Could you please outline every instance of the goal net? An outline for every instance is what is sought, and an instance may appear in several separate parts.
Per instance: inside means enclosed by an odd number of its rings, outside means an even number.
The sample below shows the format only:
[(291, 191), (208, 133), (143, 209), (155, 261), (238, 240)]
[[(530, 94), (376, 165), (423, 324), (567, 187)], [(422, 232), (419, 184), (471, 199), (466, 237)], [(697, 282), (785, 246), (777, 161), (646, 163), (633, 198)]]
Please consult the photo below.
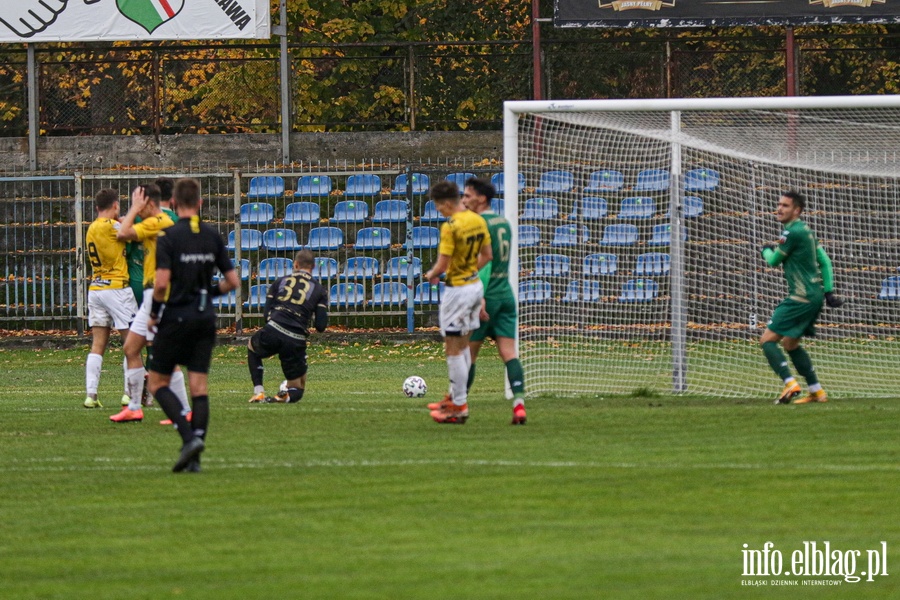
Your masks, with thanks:
[(875, 97), (604, 101), (507, 102), (505, 110), (503, 211), (513, 224), (516, 250), (511, 272), (520, 310), (519, 347), (529, 394), (580, 395), (675, 393), (773, 399), (782, 386), (763, 356), (758, 341), (775, 306), (787, 295), (781, 268), (769, 268), (758, 253), (762, 244), (778, 240), (782, 230), (773, 213), (782, 191), (797, 190), (808, 198), (802, 219), (809, 223), (834, 263), (835, 292), (848, 301), (841, 309), (823, 308), (815, 336), (803, 339), (822, 383), (832, 398), (879, 397), (900, 395), (900, 380), (894, 376), (900, 356), (900, 97)]

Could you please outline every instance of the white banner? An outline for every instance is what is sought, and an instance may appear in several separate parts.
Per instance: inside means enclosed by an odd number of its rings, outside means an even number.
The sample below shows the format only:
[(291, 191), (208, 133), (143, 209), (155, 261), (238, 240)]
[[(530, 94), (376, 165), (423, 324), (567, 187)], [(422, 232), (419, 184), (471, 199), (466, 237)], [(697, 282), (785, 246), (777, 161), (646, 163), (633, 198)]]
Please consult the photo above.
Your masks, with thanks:
[(200, 39), (224, 39), (228, 38), (265, 39), (270, 37), (270, 0), (0, 0), (0, 43), (19, 42), (47, 42)]

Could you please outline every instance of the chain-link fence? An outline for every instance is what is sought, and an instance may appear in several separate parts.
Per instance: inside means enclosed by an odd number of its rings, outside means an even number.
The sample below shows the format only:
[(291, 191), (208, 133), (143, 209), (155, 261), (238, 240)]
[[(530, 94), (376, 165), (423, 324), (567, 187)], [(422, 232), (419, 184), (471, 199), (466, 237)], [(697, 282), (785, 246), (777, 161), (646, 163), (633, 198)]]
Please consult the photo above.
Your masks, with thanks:
[[(208, 46), (111, 46), (102, 50), (73, 47), (37, 50), (41, 132), (45, 134), (146, 134), (228, 132), (275, 132), (281, 130), (281, 88), (278, 46), (270, 43)], [(503, 100), (531, 99), (534, 67), (530, 40), (441, 43), (350, 44), (335, 46), (291, 44), (289, 92), (292, 131), (443, 130), (500, 129)], [(766, 33), (744, 37), (713, 37), (703, 34), (592, 39), (545, 39), (540, 46), (544, 98), (631, 98), (767, 96), (786, 94), (786, 56), (784, 34)], [(896, 93), (900, 74), (900, 41), (889, 33), (830, 37), (797, 36), (796, 70), (800, 95), (828, 95)], [(0, 119), (3, 135), (22, 136), (27, 132), (26, 65), (24, 49), (0, 50)]]

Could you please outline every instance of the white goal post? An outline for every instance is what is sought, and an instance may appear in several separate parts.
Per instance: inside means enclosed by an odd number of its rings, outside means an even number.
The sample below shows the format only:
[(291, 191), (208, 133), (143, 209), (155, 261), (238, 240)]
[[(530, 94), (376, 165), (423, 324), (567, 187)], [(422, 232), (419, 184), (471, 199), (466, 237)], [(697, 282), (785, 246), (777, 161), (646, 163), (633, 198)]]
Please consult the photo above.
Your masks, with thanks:
[(769, 268), (758, 254), (761, 244), (776, 241), (782, 232), (773, 212), (782, 191), (796, 190), (808, 198), (802, 218), (810, 224), (834, 264), (835, 292), (848, 300), (842, 309), (822, 309), (816, 336), (803, 339), (822, 383), (832, 399), (900, 396), (900, 378), (894, 377), (900, 356), (900, 96), (843, 97), (520, 101), (505, 102), (503, 212), (512, 224), (514, 246), (509, 272), (519, 307), (519, 347), (529, 395), (644, 395), (678, 393), (760, 399), (777, 396), (782, 384), (768, 366), (757, 342), (775, 305), (787, 294), (781, 268)]

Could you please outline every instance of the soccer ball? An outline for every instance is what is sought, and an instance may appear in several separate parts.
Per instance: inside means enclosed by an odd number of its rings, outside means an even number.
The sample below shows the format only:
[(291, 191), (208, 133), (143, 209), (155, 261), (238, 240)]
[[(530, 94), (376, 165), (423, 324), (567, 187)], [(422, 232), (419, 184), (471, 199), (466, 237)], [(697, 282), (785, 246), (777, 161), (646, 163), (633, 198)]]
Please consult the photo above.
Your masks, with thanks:
[(279, 393), (282, 394), (287, 394), (288, 392), (288, 384), (287, 380), (283, 380), (285, 381), (282, 381), (279, 387)]
[(414, 398), (422, 397), (426, 394), (427, 388), (425, 380), (418, 376), (409, 376), (404, 382), (402, 387), (403, 391), (407, 397)]

